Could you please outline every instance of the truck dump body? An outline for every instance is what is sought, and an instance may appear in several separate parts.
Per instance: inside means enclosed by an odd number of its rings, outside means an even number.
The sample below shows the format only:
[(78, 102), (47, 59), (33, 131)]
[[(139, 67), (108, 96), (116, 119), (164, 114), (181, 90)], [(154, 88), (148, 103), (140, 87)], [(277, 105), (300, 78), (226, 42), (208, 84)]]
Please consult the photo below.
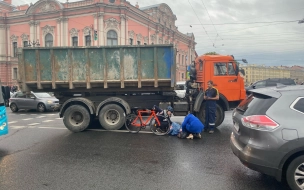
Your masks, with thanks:
[(62, 91), (94, 89), (97, 91), (107, 90), (112, 91), (116, 89), (124, 90), (137, 89), (154, 91), (161, 90), (173, 90), (175, 83), (175, 74), (176, 70), (175, 59), (175, 54), (173, 46), (169, 45), (159, 45), (155, 46), (120, 46), (98, 47), (78, 47), (73, 48), (69, 47), (39, 48), (26, 48), (20, 49), (19, 60), (19, 78), (21, 82), (22, 91)]

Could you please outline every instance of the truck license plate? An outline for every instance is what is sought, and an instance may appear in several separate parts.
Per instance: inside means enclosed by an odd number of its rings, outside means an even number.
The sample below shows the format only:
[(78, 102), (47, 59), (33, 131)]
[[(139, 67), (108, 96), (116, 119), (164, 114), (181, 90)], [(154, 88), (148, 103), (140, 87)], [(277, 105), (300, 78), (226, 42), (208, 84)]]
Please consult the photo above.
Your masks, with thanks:
[(238, 133), (239, 131), (239, 125), (236, 121), (234, 124), (235, 131), (236, 130)]

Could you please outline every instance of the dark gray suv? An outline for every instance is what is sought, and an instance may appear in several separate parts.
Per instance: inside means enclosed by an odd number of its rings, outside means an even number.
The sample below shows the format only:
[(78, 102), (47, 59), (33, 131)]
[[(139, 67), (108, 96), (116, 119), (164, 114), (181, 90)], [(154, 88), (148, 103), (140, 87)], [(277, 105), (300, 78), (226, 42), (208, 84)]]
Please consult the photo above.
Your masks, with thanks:
[(230, 140), (232, 151), (240, 160), (246, 166), (252, 169), (274, 177), (279, 181), (286, 179), (290, 187), (295, 190), (304, 189), (304, 86), (285, 86), (266, 88), (253, 90), (251, 95), (245, 100), (241, 102), (239, 106), (233, 111), (233, 120), (234, 126)]

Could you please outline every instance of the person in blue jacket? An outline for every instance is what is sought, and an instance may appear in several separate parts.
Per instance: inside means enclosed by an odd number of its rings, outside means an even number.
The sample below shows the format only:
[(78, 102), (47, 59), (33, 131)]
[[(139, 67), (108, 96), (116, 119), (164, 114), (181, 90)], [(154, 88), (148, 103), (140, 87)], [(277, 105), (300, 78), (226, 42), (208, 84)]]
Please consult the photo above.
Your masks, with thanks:
[(203, 131), (204, 127), (204, 126), (199, 119), (192, 114), (188, 114), (185, 118), (182, 124), (182, 131), (190, 134), (189, 135), (187, 138), (188, 139), (193, 139), (194, 136), (198, 138), (201, 138), (201, 134), (199, 134)]

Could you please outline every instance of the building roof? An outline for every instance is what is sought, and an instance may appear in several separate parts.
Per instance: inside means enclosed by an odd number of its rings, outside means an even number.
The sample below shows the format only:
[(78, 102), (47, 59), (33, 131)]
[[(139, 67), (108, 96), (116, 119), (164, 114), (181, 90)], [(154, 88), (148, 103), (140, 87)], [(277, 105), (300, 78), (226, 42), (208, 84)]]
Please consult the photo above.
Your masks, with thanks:
[(154, 4), (156, 5), (145, 6), (147, 7), (138, 8), (141, 10), (146, 10), (152, 8), (156, 8), (160, 6), (162, 4)]

